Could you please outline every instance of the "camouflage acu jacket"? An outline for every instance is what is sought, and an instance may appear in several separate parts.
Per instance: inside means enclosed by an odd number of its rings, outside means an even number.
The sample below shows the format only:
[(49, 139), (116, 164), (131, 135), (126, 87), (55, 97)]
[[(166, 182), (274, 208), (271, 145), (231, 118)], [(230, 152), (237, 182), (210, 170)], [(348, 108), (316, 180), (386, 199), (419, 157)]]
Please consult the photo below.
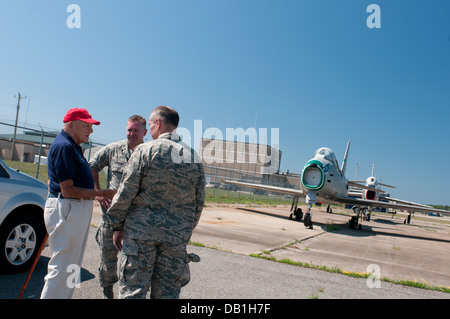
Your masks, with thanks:
[(130, 238), (141, 239), (173, 244), (187, 244), (195, 227), (198, 223), (203, 208), (205, 195), (205, 182), (203, 168), (199, 156), (188, 146), (180, 141), (179, 136), (174, 133), (164, 133), (158, 139), (139, 145), (132, 154), (125, 169), (122, 181), (107, 213), (112, 225), (116, 229), (124, 228), (124, 238)]
[(123, 140), (118, 142), (112, 143), (100, 149), (92, 158), (89, 162), (91, 169), (98, 171), (102, 170), (104, 167), (108, 167), (107, 178), (107, 188), (114, 189), (118, 189), (121, 179), (122, 179), (123, 171), (129, 159), (130, 155), (130, 151), (128, 145), (127, 140)]

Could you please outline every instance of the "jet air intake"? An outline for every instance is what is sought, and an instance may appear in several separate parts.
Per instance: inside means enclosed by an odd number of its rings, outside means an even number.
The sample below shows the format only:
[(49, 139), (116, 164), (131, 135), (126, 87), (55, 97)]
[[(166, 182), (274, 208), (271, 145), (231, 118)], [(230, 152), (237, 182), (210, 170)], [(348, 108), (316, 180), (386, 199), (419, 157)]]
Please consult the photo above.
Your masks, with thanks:
[(365, 195), (366, 199), (371, 200), (375, 200), (376, 196), (376, 192), (371, 190), (366, 190)]
[(320, 191), (325, 185), (325, 175), (323, 171), (323, 165), (320, 161), (314, 160), (310, 160), (305, 166), (302, 173), (301, 181), (304, 187), (309, 190), (314, 191)]

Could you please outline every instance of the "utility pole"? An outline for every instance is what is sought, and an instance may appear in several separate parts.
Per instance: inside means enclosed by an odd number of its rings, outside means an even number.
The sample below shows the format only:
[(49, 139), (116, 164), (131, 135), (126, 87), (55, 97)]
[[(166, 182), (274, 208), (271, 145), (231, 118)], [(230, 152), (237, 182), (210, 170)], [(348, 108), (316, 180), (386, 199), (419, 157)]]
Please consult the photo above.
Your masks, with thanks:
[(17, 97), (18, 99), (16, 115), (15, 125), (14, 130), (14, 134), (12, 146), (11, 160), (14, 160), (14, 155), (16, 139), (16, 134), (17, 130), (18, 120), (20, 105), (20, 100), (26, 98), (26, 95), (25, 97), (21, 96), (20, 92), (19, 91), (18, 96), (15, 96), (15, 98)]

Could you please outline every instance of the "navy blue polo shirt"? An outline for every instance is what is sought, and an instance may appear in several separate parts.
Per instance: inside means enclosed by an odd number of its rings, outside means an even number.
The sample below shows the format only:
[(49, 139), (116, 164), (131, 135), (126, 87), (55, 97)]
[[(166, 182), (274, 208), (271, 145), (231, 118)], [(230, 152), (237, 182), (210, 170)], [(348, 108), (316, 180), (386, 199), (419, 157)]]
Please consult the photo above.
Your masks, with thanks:
[(50, 182), (49, 187), (49, 191), (54, 193), (61, 192), (61, 189), (59, 183), (71, 179), (73, 180), (73, 185), (77, 187), (92, 189), (94, 188), (94, 182), (89, 165), (86, 159), (84, 158), (81, 147), (75, 143), (68, 133), (62, 130), (58, 136), (55, 139), (50, 148), (48, 158), (48, 175)]

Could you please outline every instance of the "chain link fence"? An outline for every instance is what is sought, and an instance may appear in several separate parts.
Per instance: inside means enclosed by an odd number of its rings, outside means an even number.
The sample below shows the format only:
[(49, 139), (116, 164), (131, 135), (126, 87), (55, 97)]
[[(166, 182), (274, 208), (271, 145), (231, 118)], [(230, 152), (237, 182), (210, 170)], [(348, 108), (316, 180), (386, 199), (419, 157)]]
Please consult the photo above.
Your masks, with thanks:
[(266, 175), (251, 174), (251, 172), (213, 166), (204, 165), (206, 185), (206, 195), (210, 197), (236, 198), (263, 199), (284, 200), (291, 201), (293, 196), (280, 194), (263, 190), (241, 187), (236, 185), (232, 185), (224, 183), (223, 180), (231, 180), (243, 182), (268, 185), (294, 189), (300, 189), (300, 176), (281, 174), (264, 174)]
[[(14, 168), (19, 169), (36, 178), (42, 180), (46, 179), (47, 169), (45, 169), (45, 177), (40, 174), (41, 165), (47, 165), (47, 159), (50, 147), (56, 137), (61, 132), (34, 128), (31, 126), (25, 126), (12, 124), (0, 121), (0, 158), (10, 163), (14, 163)], [(89, 160), (92, 148), (105, 145), (101, 143), (91, 141), (82, 145), (86, 158)]]
[[(53, 131), (34, 128), (30, 126), (16, 125), (0, 121), (0, 158), (7, 162), (12, 167), (43, 181), (47, 181), (47, 158), (50, 147), (56, 137), (60, 131)], [(206, 194), (210, 197), (258, 199), (291, 200), (291, 196), (268, 192), (263, 190), (251, 189), (223, 183), (223, 180), (231, 180), (275, 186), (296, 189), (300, 188), (300, 176), (281, 174), (256, 174), (253, 172), (231, 168), (226, 168), (208, 165), (204, 165), (206, 185)], [(85, 157), (89, 159), (100, 147), (106, 145), (101, 143), (91, 141), (82, 145)]]

